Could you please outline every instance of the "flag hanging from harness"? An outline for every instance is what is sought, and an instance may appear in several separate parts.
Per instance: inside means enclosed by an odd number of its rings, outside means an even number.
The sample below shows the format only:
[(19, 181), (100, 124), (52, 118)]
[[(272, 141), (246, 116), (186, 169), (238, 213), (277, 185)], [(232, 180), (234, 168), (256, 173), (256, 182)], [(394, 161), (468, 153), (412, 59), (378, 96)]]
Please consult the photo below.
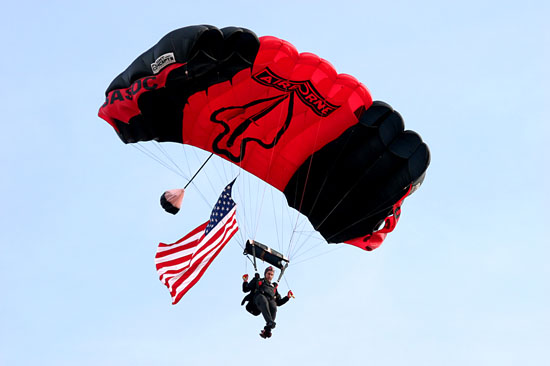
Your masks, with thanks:
[(172, 298), (172, 304), (177, 304), (187, 291), (197, 283), (212, 262), (238, 230), (238, 225), (236, 219), (236, 205), (231, 196), (231, 192), (235, 179), (224, 188), (214, 207), (209, 220), (176, 242), (171, 244), (159, 243), (155, 259), (156, 268), (160, 279), (168, 288)]

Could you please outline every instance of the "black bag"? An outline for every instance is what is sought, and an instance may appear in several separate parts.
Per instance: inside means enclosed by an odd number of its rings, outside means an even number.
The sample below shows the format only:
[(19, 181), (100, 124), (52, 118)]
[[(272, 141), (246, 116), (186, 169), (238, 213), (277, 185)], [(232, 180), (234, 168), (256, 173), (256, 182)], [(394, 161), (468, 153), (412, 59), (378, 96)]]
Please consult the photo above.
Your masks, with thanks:
[(257, 316), (261, 314), (261, 312), (254, 303), (253, 300), (253, 293), (250, 293), (244, 297), (240, 305), (244, 305), (245, 302), (247, 302), (246, 307), (245, 307), (248, 312), (255, 316)]

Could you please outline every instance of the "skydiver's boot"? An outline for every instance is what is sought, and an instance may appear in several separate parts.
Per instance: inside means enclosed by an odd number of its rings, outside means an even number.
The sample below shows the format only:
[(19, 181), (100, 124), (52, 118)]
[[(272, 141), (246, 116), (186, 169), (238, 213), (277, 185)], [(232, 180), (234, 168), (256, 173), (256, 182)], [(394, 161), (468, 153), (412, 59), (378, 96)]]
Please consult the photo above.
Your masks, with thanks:
[(272, 334), (271, 330), (272, 328), (266, 325), (262, 331), (261, 330), (260, 336), (265, 339), (265, 338), (269, 338), (273, 335)]

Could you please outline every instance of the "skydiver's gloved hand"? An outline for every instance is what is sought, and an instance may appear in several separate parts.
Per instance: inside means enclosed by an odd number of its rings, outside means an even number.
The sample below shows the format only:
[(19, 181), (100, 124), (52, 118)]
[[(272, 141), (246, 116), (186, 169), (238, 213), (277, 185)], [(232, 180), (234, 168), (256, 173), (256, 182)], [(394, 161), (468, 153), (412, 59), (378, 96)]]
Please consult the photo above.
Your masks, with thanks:
[(248, 274), (244, 274), (242, 277), (243, 281), (246, 282), (248, 281), (249, 276)]
[(255, 276), (254, 276), (258, 281), (260, 278), (260, 277), (259, 273), (255, 273)]
[(289, 299), (290, 298), (295, 298), (295, 296), (294, 296), (292, 291), (290, 290), (289, 290), (287, 295)]

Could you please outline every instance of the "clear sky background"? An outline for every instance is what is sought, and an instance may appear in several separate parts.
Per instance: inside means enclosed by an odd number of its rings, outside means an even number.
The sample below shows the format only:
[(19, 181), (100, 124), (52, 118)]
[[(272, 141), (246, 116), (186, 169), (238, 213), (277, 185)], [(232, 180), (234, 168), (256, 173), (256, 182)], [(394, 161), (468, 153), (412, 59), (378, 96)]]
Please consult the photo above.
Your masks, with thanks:
[[(2, 141), (0, 151), (0, 365), (240, 365), (251, 362), (292, 365), (541, 365), (548, 361), (550, 338), (549, 194), (550, 182), (549, 71), (549, 6), (547, 1), (298, 1), (83, 1), (13, 1), (2, 5), (3, 20), (0, 25), (2, 84), (0, 91)], [(246, 26), (260, 36), (273, 35), (290, 41), (301, 51), (313, 52), (330, 61), (339, 72), (352, 74), (367, 86), (375, 99), (386, 101), (403, 115), (407, 127), (420, 133), (431, 149), (432, 161), (422, 188), (406, 200), (399, 225), (378, 250), (368, 253), (347, 245), (327, 254), (325, 246), (318, 244), (321, 255), (290, 268), (281, 290), (291, 287), (297, 297), (279, 310), (278, 325), (269, 341), (257, 336), (263, 320), (250, 316), (241, 306), (241, 274), (254, 272), (242, 253), (241, 234), (231, 241), (198, 284), (175, 307), (157, 276), (152, 259), (159, 241), (173, 242), (209, 218), (208, 200), (223, 190), (222, 180), (202, 199), (194, 188), (188, 191), (180, 215), (166, 215), (157, 202), (162, 191), (183, 185), (186, 181), (121, 141), (109, 125), (96, 116), (107, 86), (130, 62), (174, 28), (197, 24)], [(259, 214), (258, 240), (271, 243), (272, 220)], [(202, 174), (196, 185), (207, 187)], [(201, 161), (191, 161), (191, 170)]]

